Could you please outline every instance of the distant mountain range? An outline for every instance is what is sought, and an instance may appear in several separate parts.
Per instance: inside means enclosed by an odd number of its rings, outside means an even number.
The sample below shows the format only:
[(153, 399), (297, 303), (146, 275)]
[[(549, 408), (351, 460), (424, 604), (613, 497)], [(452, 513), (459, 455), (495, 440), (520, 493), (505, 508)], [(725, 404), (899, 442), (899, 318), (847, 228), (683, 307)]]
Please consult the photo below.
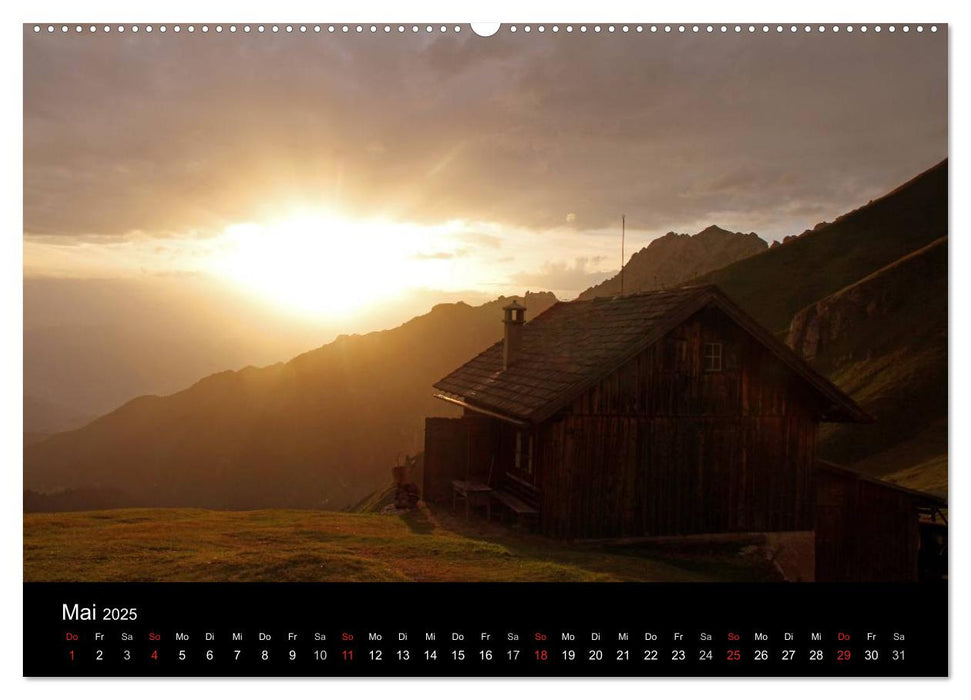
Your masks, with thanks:
[[(25, 488), (40, 491), (110, 492), (113, 505), (122, 491), (125, 504), (224, 507), (344, 507), (387, 482), (388, 470), (400, 454), (420, 450), (425, 415), (450, 415), (450, 407), (432, 398), (431, 383), (501, 337), (501, 308), (508, 298), (481, 305), (442, 304), (396, 328), (360, 336), (346, 336), (285, 363), (212, 375), (178, 394), (138, 398), (84, 427), (24, 447)], [(770, 249), (756, 234), (739, 234), (711, 227), (694, 236), (667, 234), (632, 256), (625, 268), (625, 292), (692, 282), (717, 284), (760, 322), (799, 350), (878, 418), (873, 426), (827, 426), (822, 433), (822, 455), (919, 488), (946, 491), (947, 435), (946, 335), (947, 331), (947, 164), (946, 160), (882, 198)], [(552, 294), (531, 294), (524, 300), (530, 319), (556, 301)], [(613, 278), (582, 293), (581, 299), (615, 293)]]
[[(25, 446), (24, 468), (25, 488), (39, 493), (71, 489), (88, 501), (117, 503), (121, 491), (127, 505), (200, 506), (219, 508), (290, 507), (345, 507), (384, 483), (399, 456), (421, 450), (425, 415), (454, 415), (449, 406), (431, 396), (432, 383), (502, 336), (501, 308), (512, 299), (502, 298), (476, 307), (461, 303), (442, 304), (394, 329), (362, 335), (347, 336), (281, 364), (217, 373), (174, 395), (139, 397), (80, 429), (55, 435), (39, 443)], [(556, 302), (553, 294), (539, 293), (517, 298), (535, 315)], [(31, 494), (31, 503), (43, 502)]]
[[(755, 233), (734, 233), (713, 225), (694, 235), (680, 234), (672, 232), (654, 240), (647, 246), (632, 255), (625, 265), (623, 272), (623, 293), (638, 292), (677, 286), (711, 271), (721, 268), (767, 249), (769, 245)], [(621, 273), (583, 292), (578, 298), (585, 299), (618, 294), (621, 290)]]
[(95, 279), (27, 277), (24, 282), (24, 432), (44, 435), (76, 428), (138, 396), (148, 394), (166, 395), (179, 391), (200, 378), (219, 371), (274, 363), (347, 333), (392, 327), (442, 302), (464, 300), (470, 303), (488, 301), (488, 296), (413, 290), (377, 307), (363, 309), (340, 320), (323, 320), (287, 313), (209, 275), (187, 275), (176, 278), (142, 273), (129, 278)]
[(84, 415), (74, 411), (70, 408), (56, 402), (25, 395), (23, 399), (23, 417), (25, 434), (29, 435), (28, 440), (34, 441), (53, 433), (76, 429), (90, 422), (94, 416)]
[(201, 377), (225, 369), (273, 362), (313, 346), (313, 338), (333, 338), (338, 333), (325, 328), (299, 327), (276, 310), (246, 303), (239, 293), (199, 275), (176, 279), (142, 274), (129, 279), (88, 279), (29, 277), (24, 280), (24, 334), (23, 339), (24, 431), (47, 434), (75, 428), (141, 394), (167, 394), (180, 390)]

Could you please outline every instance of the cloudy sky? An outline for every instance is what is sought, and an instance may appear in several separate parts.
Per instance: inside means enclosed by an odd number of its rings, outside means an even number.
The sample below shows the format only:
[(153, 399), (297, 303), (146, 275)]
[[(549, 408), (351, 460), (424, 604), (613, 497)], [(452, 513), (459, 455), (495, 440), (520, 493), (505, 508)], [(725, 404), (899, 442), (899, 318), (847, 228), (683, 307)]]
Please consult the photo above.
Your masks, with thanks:
[(775, 239), (801, 231), (877, 197), (947, 156), (946, 33), (704, 34), (510, 33), (481, 39), (465, 28), (461, 33), (203, 34), (35, 33), (25, 27), (24, 112), (24, 201), (25, 275), (85, 277), (211, 275), (312, 314), (335, 313), (334, 304), (318, 301), (365, 278), (373, 302), (412, 287), (495, 294), (544, 287), (570, 297), (618, 268), (620, 214), (628, 216), (628, 254), (670, 229), (691, 234), (711, 224)]

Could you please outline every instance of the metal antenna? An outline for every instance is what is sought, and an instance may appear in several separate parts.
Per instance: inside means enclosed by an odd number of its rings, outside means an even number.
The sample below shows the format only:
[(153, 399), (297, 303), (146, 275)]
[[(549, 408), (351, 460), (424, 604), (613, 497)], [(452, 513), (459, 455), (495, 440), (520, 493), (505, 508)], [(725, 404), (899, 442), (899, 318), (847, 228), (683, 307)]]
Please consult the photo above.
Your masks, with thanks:
[(622, 213), (622, 252), (621, 259), (620, 282), (620, 295), (623, 295), (624, 291), (624, 273), (625, 251), (625, 215)]

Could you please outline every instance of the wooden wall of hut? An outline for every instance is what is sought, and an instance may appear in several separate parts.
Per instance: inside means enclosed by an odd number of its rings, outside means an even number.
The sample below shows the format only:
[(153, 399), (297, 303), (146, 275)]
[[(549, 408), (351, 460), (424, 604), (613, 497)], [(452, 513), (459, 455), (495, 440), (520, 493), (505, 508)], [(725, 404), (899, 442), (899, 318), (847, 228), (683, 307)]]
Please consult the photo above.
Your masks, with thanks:
[(889, 487), (820, 467), (816, 472), (816, 580), (834, 582), (873, 582), (914, 581), (918, 580), (919, 516), (912, 496)]
[[(542, 493), (541, 528), (546, 534), (564, 538), (669, 535), (724, 532), (812, 530), (814, 511), (812, 476), (820, 407), (806, 385), (761, 345), (719, 312), (706, 309), (584, 393), (569, 408), (539, 427), (537, 434), (537, 477)], [(722, 344), (722, 370), (706, 371), (703, 364), (706, 343)]]
[(425, 501), (442, 502), (450, 500), (452, 495), (451, 481), (456, 480), (473, 480), (495, 485), (504, 472), (512, 463), (516, 428), (511, 424), (475, 412), (466, 412), (461, 418), (425, 418), (425, 449), (422, 494)]
[(425, 420), (424, 466), (422, 484), (422, 497), (425, 501), (436, 502), (445, 502), (450, 500), (452, 496), (451, 481), (457, 479), (463, 479), (467, 471), (468, 447), (468, 434), (467, 425), (462, 418), (452, 418), (430, 417)]

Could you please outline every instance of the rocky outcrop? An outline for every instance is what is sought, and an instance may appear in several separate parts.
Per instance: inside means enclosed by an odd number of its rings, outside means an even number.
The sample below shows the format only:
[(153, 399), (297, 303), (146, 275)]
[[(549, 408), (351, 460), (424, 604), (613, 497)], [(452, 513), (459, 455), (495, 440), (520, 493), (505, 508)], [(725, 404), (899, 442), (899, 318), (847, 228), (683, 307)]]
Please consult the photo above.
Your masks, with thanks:
[[(716, 226), (711, 226), (694, 235), (671, 232), (655, 240), (631, 256), (624, 269), (624, 293), (639, 292), (677, 286), (692, 279), (768, 249), (768, 244), (755, 233), (747, 234), (727, 231)], [(578, 299), (591, 299), (601, 296), (609, 296), (620, 293), (620, 273), (583, 292)]]
[(945, 236), (928, 245), (803, 309), (795, 315), (790, 323), (787, 343), (809, 361), (817, 363), (824, 358), (830, 363), (868, 358), (852, 356), (871, 352), (878, 349), (875, 337), (867, 336), (868, 342), (861, 345), (850, 341), (850, 336), (859, 338), (861, 329), (875, 323), (888, 327), (898, 327), (901, 320), (897, 310), (926, 288), (929, 281), (939, 282), (941, 271), (947, 269), (947, 237)]

